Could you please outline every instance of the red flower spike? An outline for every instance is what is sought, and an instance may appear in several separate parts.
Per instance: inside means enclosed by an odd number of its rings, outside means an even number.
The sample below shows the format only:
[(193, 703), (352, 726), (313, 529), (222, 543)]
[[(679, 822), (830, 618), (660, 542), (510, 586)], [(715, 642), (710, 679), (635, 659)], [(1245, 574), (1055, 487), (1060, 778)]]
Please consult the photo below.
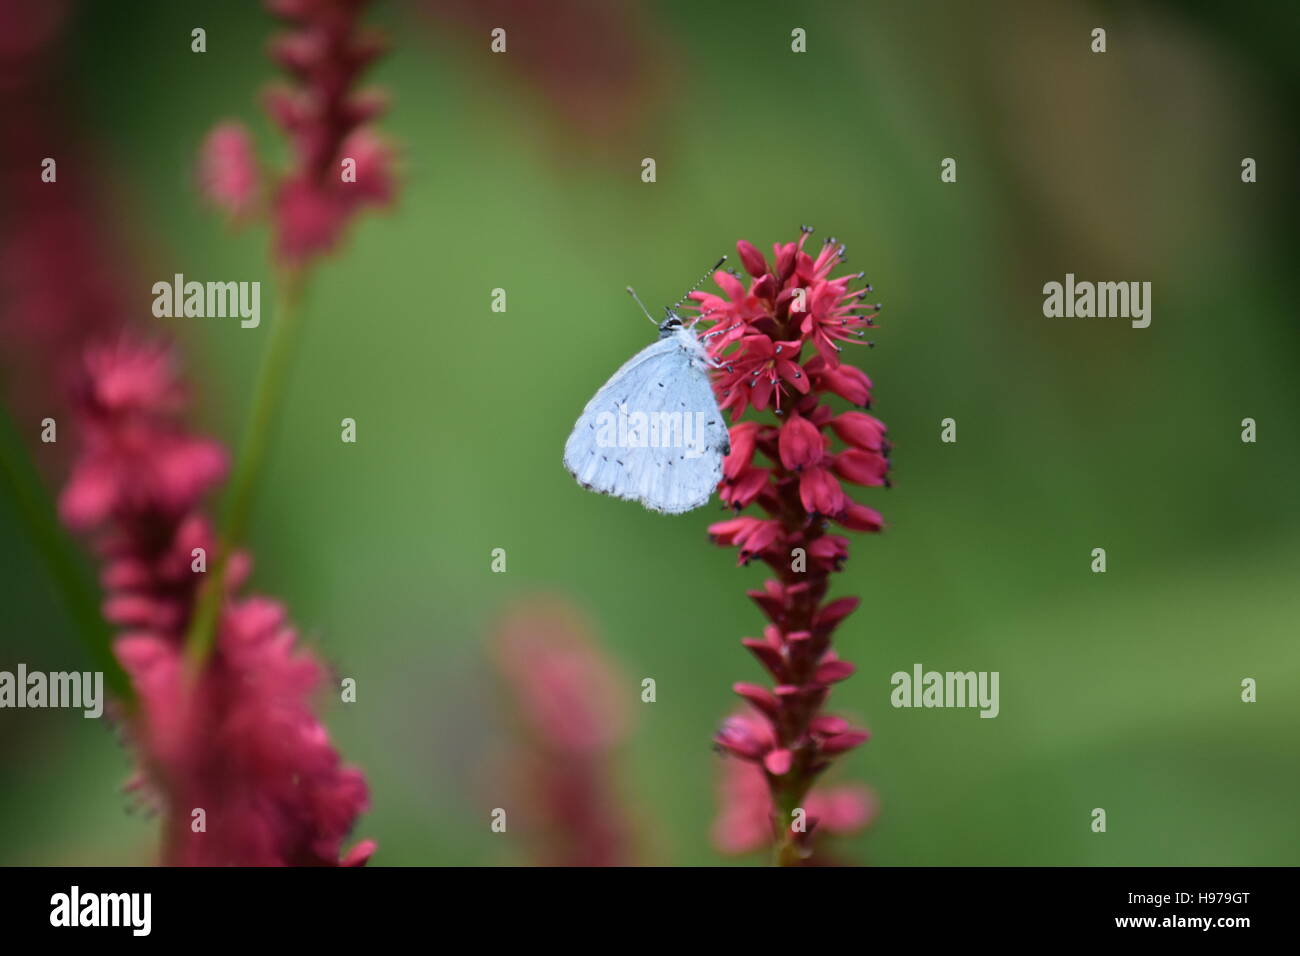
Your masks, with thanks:
[[(850, 530), (878, 532), (884, 522), (878, 512), (851, 499), (840, 482), (873, 487), (887, 484), (888, 463), (884, 423), (864, 412), (836, 409), (840, 399), (865, 408), (871, 401), (872, 383), (865, 373), (844, 361), (848, 345), (860, 343), (878, 306), (863, 306), (865, 291), (849, 288), (861, 275), (834, 275), (843, 258), (843, 247), (832, 241), (809, 253), (807, 229), (797, 242), (775, 244), (771, 261), (744, 240), (736, 248), (750, 284), (728, 271), (714, 275), (721, 294), (697, 290), (690, 297), (708, 334), (708, 352), (718, 365), (713, 382), (721, 405), (735, 419), (720, 494), (726, 505), (754, 512), (709, 526), (715, 544), (738, 548), (740, 563), (762, 560), (774, 576), (749, 594), (770, 622), (762, 637), (742, 641), (773, 679), (772, 689), (742, 682), (733, 688), (754, 710), (726, 722), (716, 737), (721, 748), (746, 760), (745, 787), (766, 784), (761, 800), (746, 790), (746, 808), (725, 805), (718, 825), (719, 841), (729, 847), (754, 844), (753, 813), (761, 806), (766, 817), (763, 840), (777, 834), (779, 862), (799, 864), (818, 852), (812, 833), (788, 834), (788, 822), (770, 817), (794, 793), (813, 819), (864, 824), (874, 812), (874, 798), (847, 797), (837, 806), (810, 786), (831, 761), (868, 738), (841, 718), (820, 712), (832, 685), (853, 675), (853, 665), (838, 658), (830, 646), (832, 635), (859, 603), (855, 596), (826, 601), (830, 577), (848, 557), (848, 539), (833, 532), (827, 518)], [(816, 833), (843, 832), (822, 822)], [(728, 779), (740, 780), (741, 770), (728, 770)]]

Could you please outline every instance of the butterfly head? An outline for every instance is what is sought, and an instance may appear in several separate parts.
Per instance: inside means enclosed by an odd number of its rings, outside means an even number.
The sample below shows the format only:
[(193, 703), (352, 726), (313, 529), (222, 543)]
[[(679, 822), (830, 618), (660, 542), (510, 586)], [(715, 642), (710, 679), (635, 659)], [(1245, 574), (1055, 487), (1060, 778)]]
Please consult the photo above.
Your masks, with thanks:
[(670, 309), (666, 309), (667, 316), (659, 325), (659, 332), (661, 338), (670, 336), (685, 327), (682, 320), (675, 312)]

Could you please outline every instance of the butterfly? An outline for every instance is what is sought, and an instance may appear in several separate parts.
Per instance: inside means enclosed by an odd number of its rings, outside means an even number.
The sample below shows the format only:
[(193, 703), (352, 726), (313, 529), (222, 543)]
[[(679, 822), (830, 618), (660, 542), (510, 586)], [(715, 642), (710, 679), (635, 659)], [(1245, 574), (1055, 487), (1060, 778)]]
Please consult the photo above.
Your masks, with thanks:
[(563, 464), (584, 488), (621, 499), (637, 501), (654, 512), (680, 514), (705, 505), (722, 478), (723, 457), (730, 452), (729, 433), (708, 377), (716, 363), (709, 357), (704, 342), (670, 306), (659, 328), (659, 339), (633, 356), (600, 388), (585, 407), (566, 442)]

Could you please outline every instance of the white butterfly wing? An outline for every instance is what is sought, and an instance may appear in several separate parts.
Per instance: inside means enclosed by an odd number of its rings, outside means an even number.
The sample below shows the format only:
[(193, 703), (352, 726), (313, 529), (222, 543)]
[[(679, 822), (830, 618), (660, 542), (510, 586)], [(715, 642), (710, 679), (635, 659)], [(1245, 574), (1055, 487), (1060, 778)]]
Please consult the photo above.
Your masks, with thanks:
[(634, 498), (624, 490), (627, 486), (625, 449), (602, 447), (598, 436), (602, 416), (607, 413), (618, 416), (620, 405), (627, 405), (640, 397), (651, 372), (658, 370), (658, 361), (678, 347), (671, 339), (661, 339), (644, 348), (621, 366), (587, 403), (566, 443), (564, 457), (565, 468), (586, 488), (621, 498)]
[[(715, 399), (699, 345), (692, 334), (684, 331), (651, 344), (623, 365), (587, 404), (566, 444), (564, 465), (584, 487), (622, 499), (638, 501), (651, 510), (675, 515), (705, 505), (721, 478), (722, 458), (729, 448), (727, 427)], [(600, 439), (603, 417), (607, 413), (616, 421), (622, 409), (651, 416), (678, 413), (689, 441), (668, 441), (665, 447), (653, 442), (643, 447), (613, 446)]]
[[(702, 427), (701, 443), (690, 450), (667, 448), (648, 449), (656, 455), (655, 464), (666, 481), (659, 484), (657, 490), (659, 496), (642, 500), (649, 507), (672, 514), (693, 510), (707, 503), (722, 478), (723, 457), (730, 451), (729, 434), (723, 415), (719, 408), (707, 371), (692, 363), (688, 363), (685, 374), (676, 382), (675, 394), (668, 393), (667, 411), (681, 411), (687, 414), (702, 413), (697, 420)], [(703, 454), (695, 450), (702, 446)]]

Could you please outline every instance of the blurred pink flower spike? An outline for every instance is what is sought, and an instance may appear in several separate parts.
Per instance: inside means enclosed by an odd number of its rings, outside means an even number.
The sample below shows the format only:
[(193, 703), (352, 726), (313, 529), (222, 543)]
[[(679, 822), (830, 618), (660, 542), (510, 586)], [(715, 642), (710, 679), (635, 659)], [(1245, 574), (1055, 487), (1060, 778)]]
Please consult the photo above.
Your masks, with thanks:
[(76, 413), (84, 447), (59, 500), (63, 521), (75, 530), (94, 533), (103, 564), (104, 616), (120, 631), (113, 648), (137, 691), (139, 708), (123, 718), (140, 767), (128, 789), (164, 813), (163, 863), (174, 865), (358, 865), (374, 851), (374, 843), (363, 842), (340, 859), (343, 840), (368, 802), (366, 783), (360, 771), (342, 766), (325, 729), (312, 713), (311, 698), (326, 676), (320, 663), (300, 646), (281, 603), (262, 597), (238, 598), (250, 571), (248, 555), (236, 552), (229, 565), (215, 648), (197, 677), (186, 674), (185, 636), (215, 539), (200, 506), (202, 498), (226, 476), (226, 454), (216, 442), (189, 434), (179, 422), (185, 398), (166, 348), (123, 341), (87, 352)]
[[(387, 45), (377, 33), (364, 29), (359, 20), (368, 0), (267, 0), (267, 8), (290, 24), (290, 31), (274, 39), (268, 55), (289, 74), (290, 82), (267, 90), (264, 100), (268, 113), (289, 139), (292, 150), (291, 164), (268, 184), (276, 257), (285, 266), (302, 266), (336, 247), (354, 216), (363, 208), (388, 205), (396, 193), (394, 152), (366, 125), (385, 110), (385, 97), (376, 91), (355, 92), (353, 88), (368, 65), (385, 51)], [(224, 121), (209, 133), (199, 152), (198, 177), (203, 197), (238, 222), (259, 212), (258, 164), (249, 136), (242, 126)]]
[(633, 861), (633, 828), (619, 798), (614, 780), (614, 752), (626, 737), (629, 724), (629, 702), (636, 690), (615, 669), (596, 643), (592, 627), (573, 606), (557, 598), (538, 597), (519, 604), (497, 626), (492, 645), (494, 661), (513, 702), (519, 733), (509, 759), (509, 770), (537, 861), (545, 865), (598, 866), (625, 865)]

